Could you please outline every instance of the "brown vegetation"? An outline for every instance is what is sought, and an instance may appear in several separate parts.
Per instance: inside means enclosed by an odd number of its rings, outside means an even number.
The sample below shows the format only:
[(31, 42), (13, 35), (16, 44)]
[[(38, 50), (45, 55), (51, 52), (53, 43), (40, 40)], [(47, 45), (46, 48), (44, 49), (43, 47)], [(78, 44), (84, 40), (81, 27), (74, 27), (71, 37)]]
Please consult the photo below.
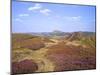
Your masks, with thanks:
[[(67, 46), (63, 44), (59, 44), (54, 46), (53, 46), (49, 48), (47, 55), (48, 58), (54, 62), (55, 62), (56, 68), (55, 66), (55, 71), (71, 70), (84, 69), (91, 69), (95, 68), (95, 63), (96, 65), (95, 60), (95, 55), (91, 54), (89, 53), (91, 52), (86, 51), (89, 49), (85, 49), (80, 46), (79, 47), (71, 46)], [(88, 55), (89, 54), (91, 55)]]
[[(12, 45), (13, 49), (24, 48), (28, 48), (34, 50), (42, 48), (45, 46), (43, 41), (42, 41), (40, 37), (36, 36), (32, 36), (34, 37), (27, 35), (26, 34), (27, 38), (25, 38), (25, 35), (21, 36), (21, 33), (19, 36), (18, 33), (16, 37), (15, 35), (17, 34), (13, 35), (14, 37), (13, 38)], [(18, 37), (18, 38), (17, 39), (17, 37)]]
[[(12, 50), (13, 48), (12, 55), (12, 73), (17, 74), (27, 73), (40, 72), (57, 71), (75, 70), (91, 69), (95, 69), (96, 67), (96, 48), (95, 43), (96, 45), (96, 40), (94, 35), (92, 36), (83, 36), (83, 34), (75, 32), (76, 33), (73, 33), (66, 38), (66, 34), (65, 36), (48, 37), (40, 36), (36, 36), (24, 34), (13, 34), (12, 43)], [(58, 39), (59, 38), (61, 39)]]
[(32, 39), (26, 40), (21, 43), (22, 46), (20, 47), (24, 48), (28, 48), (34, 50), (35, 50), (45, 47), (45, 44), (40, 40), (42, 39), (34, 38)]
[(27, 73), (32, 73), (38, 69), (38, 67), (36, 63), (32, 60), (29, 60), (28, 59), (18, 62), (13, 62), (12, 65), (12, 74), (16, 74)]

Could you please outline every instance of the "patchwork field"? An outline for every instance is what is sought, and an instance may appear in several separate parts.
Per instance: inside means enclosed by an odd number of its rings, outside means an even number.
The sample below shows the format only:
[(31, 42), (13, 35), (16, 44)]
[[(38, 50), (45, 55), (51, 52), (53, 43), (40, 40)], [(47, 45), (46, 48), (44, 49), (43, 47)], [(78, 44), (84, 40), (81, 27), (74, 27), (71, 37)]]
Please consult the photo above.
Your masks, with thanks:
[(44, 33), (13, 33), (12, 36), (12, 74), (30, 73), (43, 72), (63, 71), (78, 70), (95, 69), (96, 67), (96, 42), (95, 33), (91, 32), (77, 32), (69, 33), (65, 32), (55, 31), (56, 32)]

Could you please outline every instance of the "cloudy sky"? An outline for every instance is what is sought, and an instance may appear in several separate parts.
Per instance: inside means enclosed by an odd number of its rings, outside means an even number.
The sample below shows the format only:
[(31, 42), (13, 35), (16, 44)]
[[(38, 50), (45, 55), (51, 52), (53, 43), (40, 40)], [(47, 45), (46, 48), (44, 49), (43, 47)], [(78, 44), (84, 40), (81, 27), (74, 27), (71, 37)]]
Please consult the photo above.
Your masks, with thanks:
[(88, 6), (74, 5), (62, 4), (46, 3), (27, 2), (21, 2), (13, 1), (12, 4), (12, 32), (51, 32), (55, 30), (58, 30), (66, 32), (83, 31), (87, 31), (94, 32), (95, 30), (95, 6)]

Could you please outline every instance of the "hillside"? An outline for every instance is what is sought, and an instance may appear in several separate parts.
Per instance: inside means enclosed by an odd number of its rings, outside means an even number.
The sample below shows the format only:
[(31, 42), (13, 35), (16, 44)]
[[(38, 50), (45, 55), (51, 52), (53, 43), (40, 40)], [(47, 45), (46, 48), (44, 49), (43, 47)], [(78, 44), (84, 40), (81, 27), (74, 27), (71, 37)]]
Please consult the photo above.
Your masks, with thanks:
[[(44, 72), (61, 71), (74, 70), (91, 69), (95, 69), (96, 67), (96, 42), (95, 33), (93, 32), (74, 32), (68, 33), (70, 32), (52, 31), (54, 32), (32, 33), (13, 33), (12, 36), (12, 66), (13, 68), (12, 73), (15, 74), (27, 73)], [(25, 66), (25, 64), (27, 64), (30, 63), (30, 65)], [(30, 67), (33, 66), (34, 68)]]

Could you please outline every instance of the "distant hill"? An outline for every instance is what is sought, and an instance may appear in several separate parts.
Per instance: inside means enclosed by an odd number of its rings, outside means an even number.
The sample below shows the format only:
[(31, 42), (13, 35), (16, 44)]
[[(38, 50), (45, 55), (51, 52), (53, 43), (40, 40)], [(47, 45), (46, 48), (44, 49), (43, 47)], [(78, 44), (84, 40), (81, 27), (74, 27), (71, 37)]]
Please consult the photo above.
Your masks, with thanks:
[(67, 39), (71, 41), (76, 40), (80, 40), (85, 37), (85, 38), (88, 37), (86, 38), (90, 37), (95, 36), (95, 33), (93, 32), (72, 32), (74, 33), (70, 33), (72, 34), (68, 36)]
[[(41, 37), (39, 36), (46, 38), (44, 37), (48, 38), (52, 38), (55, 37), (53, 38), (57, 37), (61, 38), (72, 41), (74, 40), (78, 40), (82, 38), (83, 37), (88, 37), (95, 36), (95, 32), (81, 32), (83, 31), (75, 32), (65, 32), (57, 30), (52, 31), (54, 32), (38, 32), (24, 33), (15, 33), (11, 36), (15, 38), (20, 40), (21, 38), (21, 40), (26, 39), (37, 37)], [(17, 35), (14, 35), (15, 34)], [(22, 36), (22, 34), (23, 34), (23, 35)], [(16, 38), (16, 37), (17, 37), (18, 38)]]
[(70, 33), (66, 32), (64, 32), (57, 30), (52, 31), (54, 32), (47, 32), (35, 33), (31, 33), (32, 35), (43, 36), (48, 37), (59, 36), (63, 36), (68, 35), (69, 37)]

